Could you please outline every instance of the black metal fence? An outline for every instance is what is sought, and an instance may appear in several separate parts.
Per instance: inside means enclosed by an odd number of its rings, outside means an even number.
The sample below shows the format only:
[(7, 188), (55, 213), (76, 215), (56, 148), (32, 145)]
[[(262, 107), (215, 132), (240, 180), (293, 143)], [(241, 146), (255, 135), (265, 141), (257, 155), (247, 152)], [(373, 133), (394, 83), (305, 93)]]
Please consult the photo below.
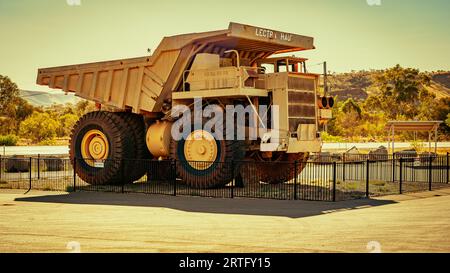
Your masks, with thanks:
[[(384, 195), (433, 190), (449, 186), (449, 154), (440, 156), (432, 155), (425, 157), (400, 157), (384, 156), (380, 158), (349, 158), (334, 160), (321, 160), (316, 157), (307, 162), (268, 162), (238, 161), (213, 163), (223, 165), (215, 169), (229, 170), (229, 181), (220, 186), (207, 189), (199, 188), (197, 182), (214, 181), (219, 176), (227, 181), (223, 173), (212, 172), (198, 181), (195, 172), (184, 173), (189, 183), (177, 178), (181, 162), (166, 160), (126, 160), (105, 162), (105, 164), (126, 164), (122, 166), (137, 166), (145, 169), (146, 174), (137, 180), (129, 177), (134, 175), (125, 168), (116, 182), (105, 185), (88, 184), (76, 174), (77, 163), (72, 165), (68, 158), (46, 157), (0, 157), (0, 188), (11, 188), (29, 190), (72, 191), (99, 191), (125, 193), (135, 193), (158, 194), (178, 196), (194, 196), (228, 198), (260, 198), (288, 200), (336, 201)], [(284, 173), (283, 182), (269, 180), (266, 173), (268, 169)], [(197, 169), (208, 168), (212, 163), (208, 162), (183, 162), (183, 164), (189, 164)], [(102, 171), (102, 166), (96, 166), (94, 170)]]

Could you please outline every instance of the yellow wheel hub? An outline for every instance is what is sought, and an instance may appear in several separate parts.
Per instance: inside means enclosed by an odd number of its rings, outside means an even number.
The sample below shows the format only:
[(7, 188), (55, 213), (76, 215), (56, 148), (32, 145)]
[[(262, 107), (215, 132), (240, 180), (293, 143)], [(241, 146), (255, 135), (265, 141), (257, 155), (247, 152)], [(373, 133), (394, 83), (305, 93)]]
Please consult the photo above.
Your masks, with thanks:
[(95, 166), (95, 162), (99, 161), (103, 161), (107, 159), (109, 151), (109, 146), (107, 138), (105, 134), (99, 130), (89, 130), (83, 137), (81, 144), (81, 153), (83, 158), (89, 166)]
[(204, 170), (209, 168), (217, 158), (218, 149), (216, 141), (213, 136), (213, 135), (206, 131), (202, 130), (196, 130), (189, 135), (186, 139), (184, 147), (184, 152), (185, 158), (188, 162), (190, 166), (196, 169), (200, 170)]

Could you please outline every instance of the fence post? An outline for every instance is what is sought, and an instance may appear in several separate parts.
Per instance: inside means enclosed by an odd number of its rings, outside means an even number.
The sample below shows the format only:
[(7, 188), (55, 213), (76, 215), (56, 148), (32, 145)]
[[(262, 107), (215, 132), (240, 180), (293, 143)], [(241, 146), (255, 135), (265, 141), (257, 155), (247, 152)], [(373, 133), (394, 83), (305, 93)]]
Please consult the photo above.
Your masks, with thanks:
[(447, 177), (446, 181), (448, 185), (449, 182), (449, 152), (447, 152), (446, 163), (446, 171)]
[(297, 192), (298, 174), (298, 162), (299, 161), (295, 160), (294, 165), (294, 176), (295, 174), (294, 179), (294, 200), (297, 200), (298, 199)]
[(177, 180), (176, 167), (176, 159), (174, 159), (171, 161), (172, 167), (172, 171), (173, 177), (172, 175), (173, 183), (173, 196), (176, 196), (177, 194), (177, 182), (176, 178)]
[(333, 163), (333, 184), (332, 201), (335, 202), (336, 200), (336, 168), (337, 164), (335, 160)]
[(345, 171), (346, 171), (345, 165), (346, 167), (346, 155), (344, 152), (343, 157), (343, 170), (342, 175), (342, 179), (344, 182), (346, 178), (345, 177), (345, 173), (346, 175)]
[(74, 160), (73, 169), (73, 192), (76, 192), (76, 173), (77, 163), (77, 159), (75, 156)]
[[(3, 164), (2, 163), (2, 156), (0, 153), (0, 181), (2, 181)], [(448, 160), (448, 155), (447, 158)], [(448, 168), (447, 169), (448, 171)], [(448, 175), (447, 176), (448, 178)], [(447, 180), (448, 182), (448, 179)]]
[(370, 162), (368, 158), (366, 161), (366, 197), (369, 198), (369, 187), (370, 171)]
[(234, 168), (234, 160), (232, 160), (231, 163), (231, 168), (233, 176), (231, 190), (231, 198), (234, 198), (234, 191), (235, 183)]
[(28, 191), (30, 191), (32, 188), (32, 158), (30, 155), (29, 162), (29, 187)]
[(395, 153), (393, 153), (392, 158), (392, 182), (395, 182), (395, 172), (396, 166)]
[(38, 154), (37, 159), (37, 172), (38, 180), (40, 180), (40, 154)]
[(429, 191), (432, 191), (432, 157), (430, 153), (429, 160), (429, 164), (428, 168), (429, 174), (428, 172)]
[(399, 194), (402, 194), (402, 189), (403, 177), (402, 173), (403, 175), (403, 159), (404, 158), (400, 157), (399, 162), (400, 162), (399, 179)]

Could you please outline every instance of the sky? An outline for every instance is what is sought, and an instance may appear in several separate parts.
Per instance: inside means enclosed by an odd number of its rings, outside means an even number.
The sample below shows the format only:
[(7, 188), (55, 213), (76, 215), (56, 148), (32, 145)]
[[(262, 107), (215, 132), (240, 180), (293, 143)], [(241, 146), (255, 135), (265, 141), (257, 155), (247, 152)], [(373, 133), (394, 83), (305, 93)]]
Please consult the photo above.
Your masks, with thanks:
[(187, 33), (226, 29), (231, 21), (314, 37), (316, 50), (301, 52), (296, 55), (309, 58), (309, 68), (314, 72), (321, 72), (320, 62), (327, 61), (329, 70), (337, 72), (348, 72), (352, 70), (384, 69), (399, 64), (406, 67), (418, 68), (422, 71), (450, 70), (450, 0), (444, 0), (237, 0), (216, 1), (212, 0), (75, 0), (0, 0), (0, 74), (9, 76), (23, 90), (49, 90), (35, 84), (37, 68), (134, 57), (147, 55), (147, 48), (155, 50), (161, 39), (165, 36)]

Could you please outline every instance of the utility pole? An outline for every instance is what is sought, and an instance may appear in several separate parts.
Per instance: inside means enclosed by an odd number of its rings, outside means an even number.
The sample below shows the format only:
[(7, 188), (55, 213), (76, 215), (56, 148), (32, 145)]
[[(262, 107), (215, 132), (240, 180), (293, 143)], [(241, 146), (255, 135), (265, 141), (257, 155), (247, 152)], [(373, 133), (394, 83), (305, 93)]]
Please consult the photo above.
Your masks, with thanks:
[[(328, 92), (327, 75), (327, 64), (326, 60), (323, 64), (324, 73), (323, 74), (324, 80), (323, 78), (324, 84), (324, 96), (327, 96)], [(324, 131), (326, 132), (328, 131), (328, 127), (326, 122), (324, 125)]]
[(327, 64), (326, 60), (323, 64), (324, 72), (324, 96), (326, 96), (328, 92), (327, 75)]

